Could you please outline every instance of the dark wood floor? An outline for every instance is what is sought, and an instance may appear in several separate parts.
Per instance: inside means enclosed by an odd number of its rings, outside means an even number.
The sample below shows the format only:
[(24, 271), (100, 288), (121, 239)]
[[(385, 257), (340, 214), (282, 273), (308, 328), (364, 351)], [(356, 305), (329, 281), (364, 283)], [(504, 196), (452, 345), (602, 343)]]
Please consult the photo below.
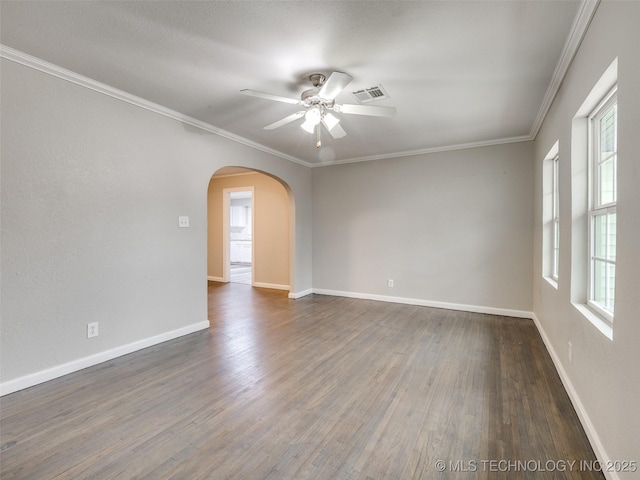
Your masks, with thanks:
[[(290, 301), (283, 291), (255, 289), (245, 285), (209, 283), (210, 328), (1, 398), (1, 479), (297, 479), (452, 479), (605, 478), (578, 467), (596, 459), (533, 323), (528, 320), (316, 295)], [(572, 461), (574, 471), (548, 472)]]

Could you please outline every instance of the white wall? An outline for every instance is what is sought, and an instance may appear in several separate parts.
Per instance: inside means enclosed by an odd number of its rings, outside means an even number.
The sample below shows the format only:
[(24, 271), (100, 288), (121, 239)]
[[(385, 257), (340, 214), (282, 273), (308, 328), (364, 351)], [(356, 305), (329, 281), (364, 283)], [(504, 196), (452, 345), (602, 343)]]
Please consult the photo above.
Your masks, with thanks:
[[(144, 344), (149, 339), (158, 340), (207, 325), (207, 189), (212, 173), (228, 164), (263, 170), (282, 179), (292, 190), (295, 203), (295, 273), (290, 284), (293, 293), (311, 289), (311, 169), (212, 134), (14, 62), (2, 58), (1, 143), (1, 377), (3, 392), (11, 391), (73, 369)], [(86, 323), (99, 321), (100, 337), (86, 339)], [(190, 215), (190, 229), (177, 228), (178, 215)]]
[[(532, 309), (531, 271), (533, 174), (532, 141), (313, 169), (313, 281), (314, 289), (416, 300), (425, 304), (440, 302), (452, 307), (461, 306), (511, 310), (524, 315)], [(394, 288), (387, 288), (388, 278), (394, 279)]]
[[(535, 161), (534, 311), (546, 341), (596, 450), (601, 460), (633, 460), (640, 463), (640, 347), (640, 320), (637, 303), (640, 290), (640, 180), (640, 55), (637, 50), (640, 43), (640, 2), (602, 2), (535, 142)], [(572, 197), (577, 187), (571, 183), (571, 123), (582, 103), (607, 68), (618, 56), (618, 143), (619, 149), (618, 172), (618, 223), (615, 315), (612, 341), (601, 333), (570, 303), (571, 282), (581, 282), (582, 278), (571, 278), (572, 212)], [(542, 278), (542, 161), (555, 140), (559, 140), (560, 166), (560, 261), (559, 282), (557, 290)], [(573, 343), (573, 362), (569, 362), (568, 342)], [(639, 478), (637, 473), (620, 474), (618, 478)], [(616, 474), (606, 474), (610, 478), (617, 478)]]

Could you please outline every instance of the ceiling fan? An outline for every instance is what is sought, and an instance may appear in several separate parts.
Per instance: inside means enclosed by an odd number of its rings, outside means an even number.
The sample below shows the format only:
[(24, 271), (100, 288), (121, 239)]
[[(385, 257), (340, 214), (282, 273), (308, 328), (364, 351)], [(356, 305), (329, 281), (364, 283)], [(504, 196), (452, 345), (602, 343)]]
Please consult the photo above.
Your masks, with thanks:
[(345, 131), (339, 124), (340, 120), (331, 112), (339, 113), (378, 116), (393, 116), (396, 112), (396, 107), (347, 104), (339, 104), (334, 102), (339, 93), (353, 80), (350, 75), (340, 72), (333, 72), (327, 79), (324, 74), (314, 73), (308, 77), (314, 87), (301, 93), (300, 100), (261, 92), (248, 89), (241, 90), (242, 94), (305, 107), (303, 109), (262, 128), (269, 130), (277, 128), (304, 117), (305, 119), (301, 126), (306, 131), (310, 133), (316, 132), (317, 138), (316, 147), (321, 147), (320, 130), (320, 123), (324, 126), (333, 138), (338, 139), (346, 135)]

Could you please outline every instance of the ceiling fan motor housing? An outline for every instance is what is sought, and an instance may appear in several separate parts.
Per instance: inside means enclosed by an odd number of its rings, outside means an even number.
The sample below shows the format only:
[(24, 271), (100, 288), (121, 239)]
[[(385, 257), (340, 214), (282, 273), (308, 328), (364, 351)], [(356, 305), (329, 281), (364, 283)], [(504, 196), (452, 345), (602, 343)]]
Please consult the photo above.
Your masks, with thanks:
[(316, 87), (305, 91), (301, 95), (301, 102), (304, 107), (309, 108), (317, 106), (321, 106), (326, 109), (332, 109), (334, 105), (335, 101), (334, 100), (324, 99), (319, 96), (320, 87)]
[(302, 105), (306, 108), (320, 107), (323, 110), (328, 109), (332, 109), (334, 105), (334, 100), (326, 99), (319, 96), (319, 94), (326, 79), (326, 76), (320, 73), (314, 73), (308, 76), (310, 81), (313, 84), (314, 88), (304, 91), (301, 95), (301, 99)]

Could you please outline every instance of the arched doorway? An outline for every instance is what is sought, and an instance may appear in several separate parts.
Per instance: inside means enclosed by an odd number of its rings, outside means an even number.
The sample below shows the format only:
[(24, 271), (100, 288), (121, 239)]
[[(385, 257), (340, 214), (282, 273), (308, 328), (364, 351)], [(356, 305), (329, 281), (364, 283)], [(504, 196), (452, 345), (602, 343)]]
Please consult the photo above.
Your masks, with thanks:
[[(208, 280), (218, 282), (229, 282), (231, 278), (231, 264), (233, 249), (237, 246), (230, 243), (235, 239), (244, 239), (242, 247), (246, 249), (246, 243), (250, 231), (251, 245), (251, 285), (259, 287), (290, 290), (294, 256), (293, 233), (294, 229), (293, 200), (289, 187), (280, 179), (259, 171), (238, 167), (225, 167), (216, 171), (209, 182), (207, 200), (208, 213), (207, 270)], [(234, 219), (237, 224), (231, 225), (231, 192), (252, 191), (251, 216), (253, 220), (249, 226), (247, 217), (241, 221)]]

